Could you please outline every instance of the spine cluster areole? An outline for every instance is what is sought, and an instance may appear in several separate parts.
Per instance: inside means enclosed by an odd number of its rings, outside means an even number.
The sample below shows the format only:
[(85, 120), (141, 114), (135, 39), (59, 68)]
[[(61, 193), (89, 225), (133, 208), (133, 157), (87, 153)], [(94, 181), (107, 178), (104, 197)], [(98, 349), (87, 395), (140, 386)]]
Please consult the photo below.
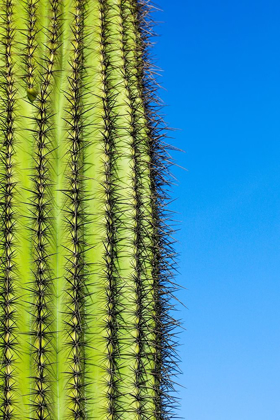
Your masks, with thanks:
[(58, 420), (75, 419), (121, 420), (161, 420), (174, 418), (176, 405), (172, 375), (177, 374), (176, 335), (178, 323), (172, 316), (174, 284), (173, 275), (175, 261), (170, 216), (167, 209), (170, 159), (165, 141), (166, 127), (160, 115), (155, 71), (150, 59), (151, 38), (153, 34), (152, 7), (149, 0), (0, 0), (0, 266), (0, 419)]

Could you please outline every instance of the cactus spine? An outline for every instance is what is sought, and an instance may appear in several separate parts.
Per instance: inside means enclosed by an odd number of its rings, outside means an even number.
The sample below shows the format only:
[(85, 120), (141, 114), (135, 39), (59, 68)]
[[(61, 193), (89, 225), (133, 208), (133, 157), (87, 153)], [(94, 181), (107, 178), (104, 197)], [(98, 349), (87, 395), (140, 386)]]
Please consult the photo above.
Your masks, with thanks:
[(1, 196), (0, 255), (0, 337), (1, 347), (0, 406), (2, 419), (54, 419), (159, 420), (172, 418), (175, 405), (172, 375), (176, 370), (176, 361), (174, 328), (178, 323), (171, 317), (173, 285), (173, 254), (166, 202), (170, 160), (166, 151), (164, 125), (158, 113), (157, 88), (149, 58), (152, 7), (148, 0), (1, 0), (0, 87), (1, 108), (0, 191)]

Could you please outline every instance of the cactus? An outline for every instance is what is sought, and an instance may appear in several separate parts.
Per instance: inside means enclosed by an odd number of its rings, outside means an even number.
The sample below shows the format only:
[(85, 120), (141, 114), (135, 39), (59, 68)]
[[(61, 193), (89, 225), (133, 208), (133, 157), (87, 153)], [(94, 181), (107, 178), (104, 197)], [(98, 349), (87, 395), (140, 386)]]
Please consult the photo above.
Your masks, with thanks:
[(151, 4), (147, 0), (1, 0), (1, 24), (0, 45), (0, 134), (1, 138), (0, 183), (1, 206), (0, 243), (0, 341), (1, 345), (0, 406), (2, 419), (39, 419), (157, 420), (172, 418), (175, 406), (173, 376), (176, 370), (175, 333), (176, 322), (172, 317), (172, 294), (175, 288), (172, 279), (174, 257), (167, 209), (170, 159), (165, 146), (165, 127), (158, 110), (157, 87), (150, 58), (150, 48), (152, 31)]

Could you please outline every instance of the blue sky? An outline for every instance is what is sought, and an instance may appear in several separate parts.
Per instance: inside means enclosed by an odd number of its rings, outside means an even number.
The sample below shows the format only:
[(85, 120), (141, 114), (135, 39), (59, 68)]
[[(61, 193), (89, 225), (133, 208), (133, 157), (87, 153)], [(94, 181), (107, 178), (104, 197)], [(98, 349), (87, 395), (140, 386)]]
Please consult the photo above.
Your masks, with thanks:
[(179, 394), (182, 399), (180, 415), (187, 420), (280, 420), (280, 160), (280, 2), (267, 0), (203, 0), (157, 0), (157, 4), (164, 10), (155, 17), (163, 23), (156, 29), (160, 36), (154, 50), (158, 64), (163, 70), (160, 82), (164, 87), (160, 94), (167, 105), (164, 111), (169, 125), (180, 130), (174, 132), (172, 143), (186, 152), (173, 154), (178, 164), (184, 166), (187, 172), (175, 167), (173, 171), (178, 181), (178, 186), (174, 188), (174, 195), (177, 199), (172, 205), (181, 223), (177, 248), (180, 254), (180, 274), (177, 281), (187, 288), (179, 295), (189, 309), (181, 308), (179, 312), (186, 328), (181, 337), (182, 374), (180, 381), (184, 387)]

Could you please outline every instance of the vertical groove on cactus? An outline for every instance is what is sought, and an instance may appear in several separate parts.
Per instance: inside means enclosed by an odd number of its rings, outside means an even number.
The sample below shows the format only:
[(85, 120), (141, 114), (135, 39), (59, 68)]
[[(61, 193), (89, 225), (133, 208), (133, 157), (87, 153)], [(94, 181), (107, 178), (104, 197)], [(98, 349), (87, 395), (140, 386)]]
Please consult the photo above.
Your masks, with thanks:
[(50, 417), (51, 410), (50, 399), (51, 383), (49, 354), (51, 350), (52, 323), (51, 310), (51, 295), (53, 287), (53, 274), (49, 263), (51, 227), (51, 199), (50, 156), (52, 152), (51, 129), (50, 122), (51, 104), (49, 103), (50, 91), (52, 85), (56, 52), (58, 48), (59, 30), (59, 4), (58, 0), (51, 0), (51, 9), (50, 26), (48, 30), (48, 44), (40, 90), (38, 98), (35, 134), (35, 152), (34, 161), (35, 165), (33, 179), (34, 186), (32, 207), (33, 225), (34, 283), (33, 292), (34, 297), (33, 310), (33, 327), (32, 334), (34, 338), (33, 342), (34, 376), (33, 405), (35, 418), (44, 420)]
[(17, 342), (16, 335), (16, 296), (15, 273), (16, 269), (14, 265), (16, 220), (14, 213), (14, 196), (16, 185), (14, 175), (15, 109), (16, 93), (14, 83), (14, 65), (13, 61), (14, 35), (14, 4), (12, 0), (5, 1), (5, 11), (3, 14), (3, 33), (1, 43), (4, 59), (4, 68), (2, 68), (1, 81), (1, 95), (2, 99), (1, 104), (2, 108), (1, 119), (1, 136), (3, 140), (1, 147), (1, 205), (2, 209), (1, 213), (1, 291), (0, 295), (1, 299), (1, 394), (1, 411), (3, 419), (10, 419), (14, 418), (14, 409), (16, 402), (15, 394), (16, 390), (15, 374), (17, 354), (16, 347)]
[(85, 419), (84, 402), (83, 376), (84, 368), (84, 309), (84, 278), (85, 274), (84, 259), (84, 224), (83, 203), (84, 199), (83, 180), (83, 109), (82, 105), (83, 93), (83, 58), (84, 0), (75, 0), (74, 5), (72, 31), (72, 49), (70, 57), (71, 74), (68, 79), (68, 90), (66, 94), (69, 106), (67, 122), (69, 142), (68, 157), (69, 161), (68, 188), (65, 192), (66, 198), (65, 214), (66, 228), (69, 233), (69, 244), (66, 257), (67, 261), (66, 267), (67, 293), (67, 303), (65, 327), (67, 336), (67, 344), (69, 348), (68, 361), (68, 392), (69, 404), (68, 408), (69, 414), (73, 419)]
[(171, 159), (165, 143), (166, 127), (161, 117), (154, 68), (150, 57), (151, 39), (153, 35), (150, 0), (9, 0), (1, 0), (0, 85), (0, 124), (1, 128), (0, 173), (1, 216), (0, 233), (0, 330), (1, 336), (0, 417), (4, 419), (41, 420), (167, 420), (175, 417), (176, 401), (172, 376), (177, 373), (176, 336), (174, 331), (179, 324), (172, 318), (172, 297), (177, 288), (172, 279), (175, 261), (170, 216), (167, 209)]

